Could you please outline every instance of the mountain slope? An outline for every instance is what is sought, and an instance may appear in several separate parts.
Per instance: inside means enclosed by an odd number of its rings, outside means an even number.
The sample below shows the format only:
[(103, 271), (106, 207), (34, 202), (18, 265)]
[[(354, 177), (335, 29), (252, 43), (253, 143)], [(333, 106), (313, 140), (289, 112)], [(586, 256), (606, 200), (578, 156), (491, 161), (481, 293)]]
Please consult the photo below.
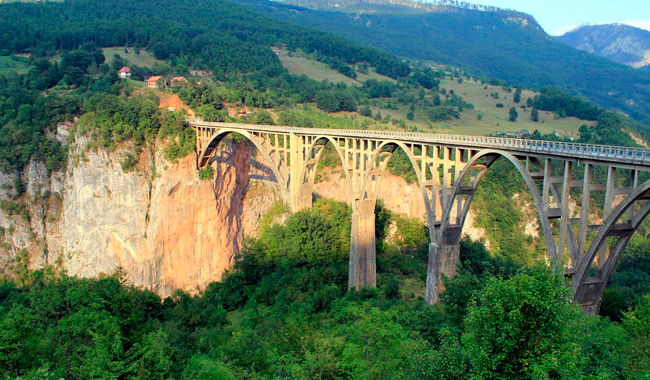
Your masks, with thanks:
[[(633, 69), (587, 53), (573, 49), (553, 39), (530, 17), (509, 11), (484, 12), (471, 9), (456, 9), (452, 12), (411, 12), (393, 13), (376, 11), (381, 4), (370, 4), (367, 11), (361, 11), (364, 2), (357, 1), (356, 12), (350, 13), (330, 9), (317, 10), (262, 0), (239, 0), (239, 2), (272, 17), (331, 32), (358, 42), (381, 49), (400, 56), (461, 66), (479, 75), (498, 78), (514, 84), (537, 88), (546, 85), (552, 85), (587, 97), (601, 106), (616, 108), (645, 123), (650, 125), (650, 74)], [(311, 0), (312, 5), (320, 0)]]
[(0, 55), (28, 52), (37, 57), (52, 55), (60, 51), (77, 49), (86, 43), (93, 43), (101, 47), (126, 46), (146, 47), (158, 60), (170, 59), (175, 66), (178, 62), (215, 71), (220, 78), (233, 73), (250, 73), (265, 70), (267, 77), (274, 70), (281, 69), (280, 62), (270, 49), (272, 44), (283, 43), (318, 53), (321, 57), (345, 62), (368, 61), (381, 67), (385, 74), (395, 77), (408, 75), (408, 67), (391, 55), (351, 43), (339, 37), (273, 19), (224, 0), (191, 1), (169, 0), (162, 3), (150, 0), (134, 2), (122, 0), (95, 1), (91, 0), (72, 0), (62, 3), (24, 4), (8, 4), (0, 6)]
[(650, 65), (650, 31), (648, 31), (627, 25), (619, 24), (608, 24), (604, 25), (587, 25), (573, 30), (561, 36), (557, 37), (557, 40), (572, 47), (607, 58), (613, 61), (631, 66), (637, 68)]

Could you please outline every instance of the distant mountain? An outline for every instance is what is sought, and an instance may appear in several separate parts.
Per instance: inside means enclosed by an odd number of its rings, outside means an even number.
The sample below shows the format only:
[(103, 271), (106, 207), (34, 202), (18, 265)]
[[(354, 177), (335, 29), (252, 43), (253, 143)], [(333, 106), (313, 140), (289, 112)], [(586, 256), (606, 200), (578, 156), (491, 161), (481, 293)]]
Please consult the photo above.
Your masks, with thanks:
[(557, 38), (557, 40), (575, 48), (607, 58), (613, 61), (631, 66), (637, 68), (648, 66), (650, 65), (650, 31), (648, 31), (631, 26), (622, 24), (607, 24), (603, 25), (586, 25), (573, 30)]
[[(584, 96), (601, 106), (617, 109), (650, 126), (650, 72), (638, 70), (577, 50), (557, 41), (546, 33), (532, 16), (518, 12), (493, 8), (480, 9), (457, 1), (437, 2), (435, 9), (428, 9), (417, 2), (402, 0), (291, 0), (278, 1), (257, 0), (235, 0), (244, 5), (275, 18), (330, 32), (361, 43), (387, 51), (396, 55), (420, 61), (454, 65), (467, 69), (475, 75), (501, 79), (512, 85), (521, 85), (535, 89), (550, 85)], [(650, 136), (650, 127), (644, 134)]]

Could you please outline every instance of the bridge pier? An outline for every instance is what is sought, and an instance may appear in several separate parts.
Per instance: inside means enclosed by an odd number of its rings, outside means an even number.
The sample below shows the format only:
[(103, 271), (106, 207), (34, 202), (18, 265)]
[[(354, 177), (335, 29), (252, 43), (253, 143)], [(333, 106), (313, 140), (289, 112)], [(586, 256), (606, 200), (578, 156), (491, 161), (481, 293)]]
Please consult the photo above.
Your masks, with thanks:
[(352, 222), (350, 252), (349, 271), (348, 290), (355, 288), (359, 290), (363, 287), (376, 287), (376, 252), (375, 225), (374, 202), (367, 201), (363, 201), (359, 210), (352, 215)]
[(296, 207), (293, 209), (296, 211), (307, 209), (312, 207), (313, 202), (312, 189), (312, 183), (303, 183), (300, 188), (300, 193), (295, 197), (297, 201)]
[(459, 260), (460, 244), (445, 244), (440, 246), (434, 243), (429, 243), (429, 253), (425, 296), (425, 300), (427, 304), (438, 303), (440, 293), (445, 289), (442, 280), (443, 275), (449, 277), (455, 276), (456, 271), (456, 267)]
[(598, 315), (602, 300), (601, 297), (606, 284), (603, 280), (597, 277), (587, 277), (580, 285), (577, 290), (574, 297), (574, 301), (581, 305), (586, 314)]

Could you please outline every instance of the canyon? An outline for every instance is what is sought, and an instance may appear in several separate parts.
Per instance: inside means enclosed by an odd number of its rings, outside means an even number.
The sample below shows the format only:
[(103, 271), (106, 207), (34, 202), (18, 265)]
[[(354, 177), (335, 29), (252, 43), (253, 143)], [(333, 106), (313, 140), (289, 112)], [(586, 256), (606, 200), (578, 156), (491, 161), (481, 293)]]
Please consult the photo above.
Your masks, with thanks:
[[(121, 164), (131, 147), (128, 143), (111, 152), (95, 147), (87, 136), (76, 136), (71, 145), (67, 167), (61, 171), (48, 174), (44, 164), (34, 159), (23, 173), (26, 191), (18, 200), (12, 198), (15, 175), (3, 173), (0, 177), (0, 198), (5, 206), (0, 212), (0, 227), (4, 232), (0, 258), (0, 270), (9, 274), (27, 256), (30, 268), (40, 268), (47, 264), (63, 268), (71, 275), (95, 277), (122, 269), (130, 283), (150, 289), (166, 297), (177, 289), (193, 293), (199, 292), (211, 282), (218, 280), (232, 262), (247, 236), (254, 237), (258, 234), (260, 218), (277, 202), (285, 202), (273, 177), (263, 162), (258, 161), (254, 147), (245, 141), (225, 140), (209, 162), (216, 172), (211, 180), (200, 180), (194, 153), (172, 162), (165, 157), (165, 142), (160, 141), (141, 152), (136, 167), (125, 172)], [(383, 179), (380, 197), (389, 211), (424, 220), (426, 213), (419, 188), (398, 176), (388, 175)], [(325, 167), (320, 169), (313, 196), (347, 202), (347, 188), (340, 169)], [(482, 238), (483, 230), (472, 226), (474, 218), (471, 214), (463, 232), (474, 239)], [(62, 141), (67, 140), (70, 126), (59, 126), (57, 136)], [(10, 209), (11, 204), (25, 204), (21, 212)]]

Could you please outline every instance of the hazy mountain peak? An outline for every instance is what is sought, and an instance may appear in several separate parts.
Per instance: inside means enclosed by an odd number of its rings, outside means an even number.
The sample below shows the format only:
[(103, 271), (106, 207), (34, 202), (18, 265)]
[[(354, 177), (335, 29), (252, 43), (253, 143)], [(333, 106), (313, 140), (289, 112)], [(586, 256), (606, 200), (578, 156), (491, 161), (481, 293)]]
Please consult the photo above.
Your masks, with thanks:
[(578, 49), (602, 56), (614, 61), (632, 66), (638, 68), (650, 65), (650, 31), (623, 24), (613, 23), (611, 24), (590, 24), (581, 26), (557, 38), (561, 42)]

